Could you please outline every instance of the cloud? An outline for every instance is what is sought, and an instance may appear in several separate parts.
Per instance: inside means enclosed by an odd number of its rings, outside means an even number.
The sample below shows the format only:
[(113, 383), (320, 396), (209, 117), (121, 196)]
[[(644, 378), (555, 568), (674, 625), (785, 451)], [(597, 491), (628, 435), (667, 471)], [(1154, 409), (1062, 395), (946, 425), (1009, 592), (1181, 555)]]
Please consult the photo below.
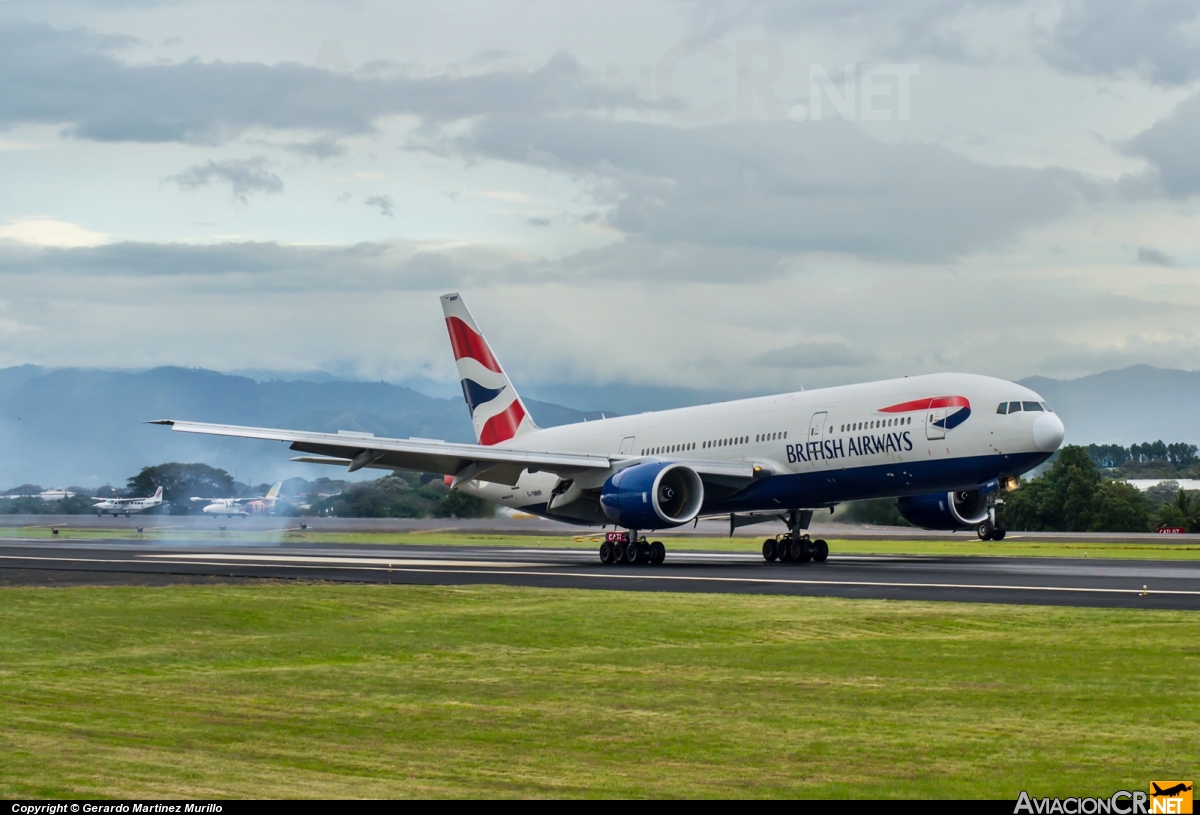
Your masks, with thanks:
[(1136, 255), (1138, 261), (1145, 264), (1153, 265), (1171, 268), (1178, 266), (1177, 260), (1172, 256), (1160, 250), (1147, 247), (1138, 247)]
[(174, 182), (184, 189), (195, 190), (213, 183), (225, 183), (230, 185), (233, 197), (246, 203), (249, 193), (259, 192), (278, 193), (283, 191), (283, 183), (279, 176), (264, 169), (267, 162), (266, 157), (253, 157), (248, 159), (236, 159), (217, 162), (210, 160), (204, 164), (192, 166), (180, 174), (170, 176), (165, 180)]
[(959, 24), (963, 18), (993, 8), (1001, 9), (1015, 5), (1009, 0), (911, 0), (902, 4), (884, 0), (692, 0), (691, 27), (695, 33), (711, 37), (721, 37), (738, 30), (754, 28), (768, 34), (779, 32), (809, 32), (818, 27), (829, 27), (851, 36), (871, 38), (878, 53), (898, 58), (930, 56), (950, 62), (971, 61), (966, 37)]
[(31, 217), (13, 220), (0, 227), (0, 239), (33, 246), (71, 248), (100, 246), (112, 242), (109, 236), (89, 230), (72, 223), (46, 218)]
[[(377, 118), (407, 112), (431, 121), (446, 121), (490, 113), (531, 115), (648, 107), (632, 89), (611, 87), (592, 81), (570, 54), (556, 54), (540, 70), (495, 72), (462, 77), (438, 76), (423, 79), (363, 77), (292, 63), (276, 64), (193, 60), (174, 64), (126, 64), (112, 53), (128, 41), (99, 35), (86, 29), (61, 30), (42, 23), (10, 22), (0, 24), (0, 128), (26, 123), (66, 124), (66, 135), (101, 141), (223, 143), (252, 128), (317, 130), (327, 137), (374, 132)], [(329, 139), (311, 145), (317, 153), (334, 149)]]
[(1200, 94), (1195, 94), (1182, 102), (1167, 116), (1119, 147), (1124, 154), (1144, 158), (1154, 169), (1157, 183), (1166, 194), (1175, 198), (1183, 198), (1200, 193)]
[(1072, 73), (1107, 75), (1129, 72), (1163, 85), (1185, 84), (1200, 76), (1200, 7), (1192, 0), (1142, 0), (1138, 3), (1119, 0), (1077, 0), (1066, 4), (1062, 15), (1042, 47), (1042, 54), (1055, 66)]
[(650, 124), (563, 118), (531, 120), (486, 117), (455, 145), (465, 153), (549, 168), (581, 178), (609, 207), (607, 224), (627, 234), (653, 241), (764, 248), (779, 251), (829, 251), (888, 261), (943, 262), (1009, 241), (1025, 229), (1071, 214), (1087, 195), (1097, 194), (1095, 185), (1073, 172), (984, 165), (942, 147), (915, 142), (885, 143), (869, 138), (856, 125), (836, 120), (817, 122), (748, 122), (689, 129)]
[(519, 273), (510, 270), (512, 257), (500, 252), (470, 249), (431, 250), (404, 243), (366, 242), (352, 245), (298, 246), (267, 242), (231, 242), (207, 245), (166, 243), (121, 242), (95, 246), (64, 247), (0, 244), (0, 275), (59, 275), (132, 281), (150, 278), (204, 277), (206, 286), (218, 290), (223, 282), (236, 289), (259, 286), (272, 290), (323, 291), (331, 275), (346, 289), (391, 290), (433, 289), (491, 279), (511, 279)]
[(853, 348), (843, 343), (802, 342), (785, 347), (770, 350), (760, 354), (752, 360), (756, 364), (770, 367), (804, 369), (814, 369), (838, 367), (855, 367), (872, 364), (879, 361), (879, 357), (873, 353)]
[(305, 142), (296, 142), (286, 145), (285, 149), (291, 152), (320, 160), (342, 156), (347, 153), (347, 148), (331, 136), (325, 136)]
[(552, 222), (550, 218), (546, 217), (532, 217), (527, 219), (527, 224), (538, 227), (550, 227)]
[(394, 201), (390, 196), (384, 195), (374, 195), (365, 199), (364, 203), (368, 206), (379, 208), (382, 215), (389, 217), (394, 217)]

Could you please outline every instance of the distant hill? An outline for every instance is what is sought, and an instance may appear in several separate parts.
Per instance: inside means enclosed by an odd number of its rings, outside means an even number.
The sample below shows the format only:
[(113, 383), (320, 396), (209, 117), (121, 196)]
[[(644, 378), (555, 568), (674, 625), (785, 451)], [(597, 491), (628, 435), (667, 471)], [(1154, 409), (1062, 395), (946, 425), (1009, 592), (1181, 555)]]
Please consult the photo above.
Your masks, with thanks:
[[(395, 437), (415, 436), (456, 441), (474, 441), (468, 411), (462, 399), (438, 399), (405, 387), (382, 383), (335, 381), (262, 381), (205, 370), (168, 367), (136, 372), (20, 367), (0, 369), (0, 488), (28, 482), (54, 486), (77, 484), (93, 488), (106, 483), (120, 485), (143, 466), (171, 461), (202, 462), (228, 470), (242, 481), (266, 482), (293, 477), (337, 476), (341, 470), (287, 462), (291, 452), (281, 443), (191, 436), (144, 424), (148, 419), (165, 418), (325, 431), (354, 430)], [(546, 427), (600, 417), (600, 412), (585, 412), (548, 403), (525, 400), (536, 421)], [(379, 471), (364, 471), (365, 476), (376, 477)]]
[(1139, 365), (1069, 380), (1058, 380), (1041, 377), (1024, 378), (1020, 383), (1040, 393), (1061, 416), (1066, 427), (1066, 442), (1074, 444), (1107, 443), (1131, 444), (1161, 439), (1167, 442), (1184, 442), (1200, 444), (1200, 371), (1186, 371)]
[[(254, 371), (255, 379), (198, 369), (165, 367), (139, 372), (56, 369), (27, 365), (0, 369), (0, 489), (30, 482), (50, 487), (120, 485), (143, 466), (171, 461), (202, 462), (233, 472), (239, 480), (260, 483), (293, 477), (341, 477), (341, 469), (287, 463), (290, 451), (280, 443), (190, 436), (143, 424), (153, 418), (171, 418), (328, 431), (355, 430), (396, 437), (416, 436), (454, 441), (473, 441), (467, 410), (461, 398), (439, 398), (393, 383), (335, 380), (319, 371), (288, 381), (258, 379), (270, 373)], [(1021, 382), (1042, 394), (1064, 419), (1068, 443), (1134, 443), (1159, 439), (1200, 444), (1200, 373), (1137, 366), (1070, 380), (1032, 377)], [(538, 423), (546, 427), (612, 415), (715, 401), (734, 396), (682, 389), (632, 386), (595, 387), (563, 385), (526, 390), (553, 401), (525, 400)], [(357, 475), (374, 477), (378, 471), (365, 471)]]

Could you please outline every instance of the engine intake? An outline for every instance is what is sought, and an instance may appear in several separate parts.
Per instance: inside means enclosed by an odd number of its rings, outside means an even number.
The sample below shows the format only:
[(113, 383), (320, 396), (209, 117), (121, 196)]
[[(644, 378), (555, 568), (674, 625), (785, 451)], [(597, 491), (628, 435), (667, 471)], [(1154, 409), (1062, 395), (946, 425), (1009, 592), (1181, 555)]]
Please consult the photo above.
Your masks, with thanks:
[(959, 530), (972, 528), (989, 517), (987, 495), (990, 490), (980, 488), (933, 494), (901, 497), (897, 502), (897, 507), (903, 517), (916, 526), (928, 529), (943, 530)]
[(608, 479), (601, 490), (600, 503), (605, 516), (617, 524), (630, 529), (647, 530), (674, 527), (691, 521), (698, 515), (704, 500), (703, 484), (698, 474), (686, 465), (667, 462), (648, 462), (626, 468), (616, 473)]

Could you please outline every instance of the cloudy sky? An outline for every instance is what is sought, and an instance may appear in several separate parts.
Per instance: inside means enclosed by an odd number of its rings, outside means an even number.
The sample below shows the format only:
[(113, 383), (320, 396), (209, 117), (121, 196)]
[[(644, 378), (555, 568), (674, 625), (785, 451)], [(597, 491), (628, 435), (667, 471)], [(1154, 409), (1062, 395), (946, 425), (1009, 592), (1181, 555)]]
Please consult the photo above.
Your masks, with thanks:
[(681, 386), (726, 391), (764, 391), (942, 370), (1071, 377), (1134, 363), (1200, 369), (1200, 6), (1192, 2), (936, 0), (698, 0), (669, 3), (441, 2), (38, 2), (0, 0), (0, 363), (139, 368), (161, 364), (334, 373), (391, 380), (454, 378), (437, 295), (458, 289), (517, 381)]

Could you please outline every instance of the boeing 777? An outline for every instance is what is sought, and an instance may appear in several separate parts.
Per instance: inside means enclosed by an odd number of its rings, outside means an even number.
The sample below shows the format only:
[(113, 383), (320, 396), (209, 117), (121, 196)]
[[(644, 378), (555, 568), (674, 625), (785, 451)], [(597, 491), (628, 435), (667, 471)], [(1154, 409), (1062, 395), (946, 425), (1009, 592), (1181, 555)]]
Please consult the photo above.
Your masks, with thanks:
[(144, 511), (162, 504), (163, 487), (159, 486), (151, 497), (145, 498), (114, 498), (102, 499), (92, 507), (101, 518), (106, 513), (115, 516), (122, 514), (128, 517), (132, 514)]
[(897, 498), (901, 514), (918, 526), (936, 529), (975, 529), (982, 540), (1003, 538), (1005, 528), (996, 515), (999, 494), (1019, 485), (1019, 476), (1047, 460), (1063, 441), (1064, 425), (1036, 392), (1015, 383), (979, 375), (942, 373), (812, 390), (611, 418), (543, 429), (537, 426), (461, 298), (456, 292), (440, 298), (477, 444), (376, 437), (369, 433), (292, 431), (161, 419), (175, 431), (282, 441), (303, 455), (291, 460), (343, 466), (351, 473), (365, 467), (443, 474), (450, 487), (512, 508), (565, 522), (626, 530), (609, 535), (598, 553), (603, 563), (662, 563), (666, 548), (641, 533), (678, 527), (706, 516), (729, 516), (731, 528), (768, 521), (783, 521), (787, 531), (763, 541), (763, 556), (769, 561), (825, 561), (829, 546), (806, 533), (814, 513), (854, 499)]

